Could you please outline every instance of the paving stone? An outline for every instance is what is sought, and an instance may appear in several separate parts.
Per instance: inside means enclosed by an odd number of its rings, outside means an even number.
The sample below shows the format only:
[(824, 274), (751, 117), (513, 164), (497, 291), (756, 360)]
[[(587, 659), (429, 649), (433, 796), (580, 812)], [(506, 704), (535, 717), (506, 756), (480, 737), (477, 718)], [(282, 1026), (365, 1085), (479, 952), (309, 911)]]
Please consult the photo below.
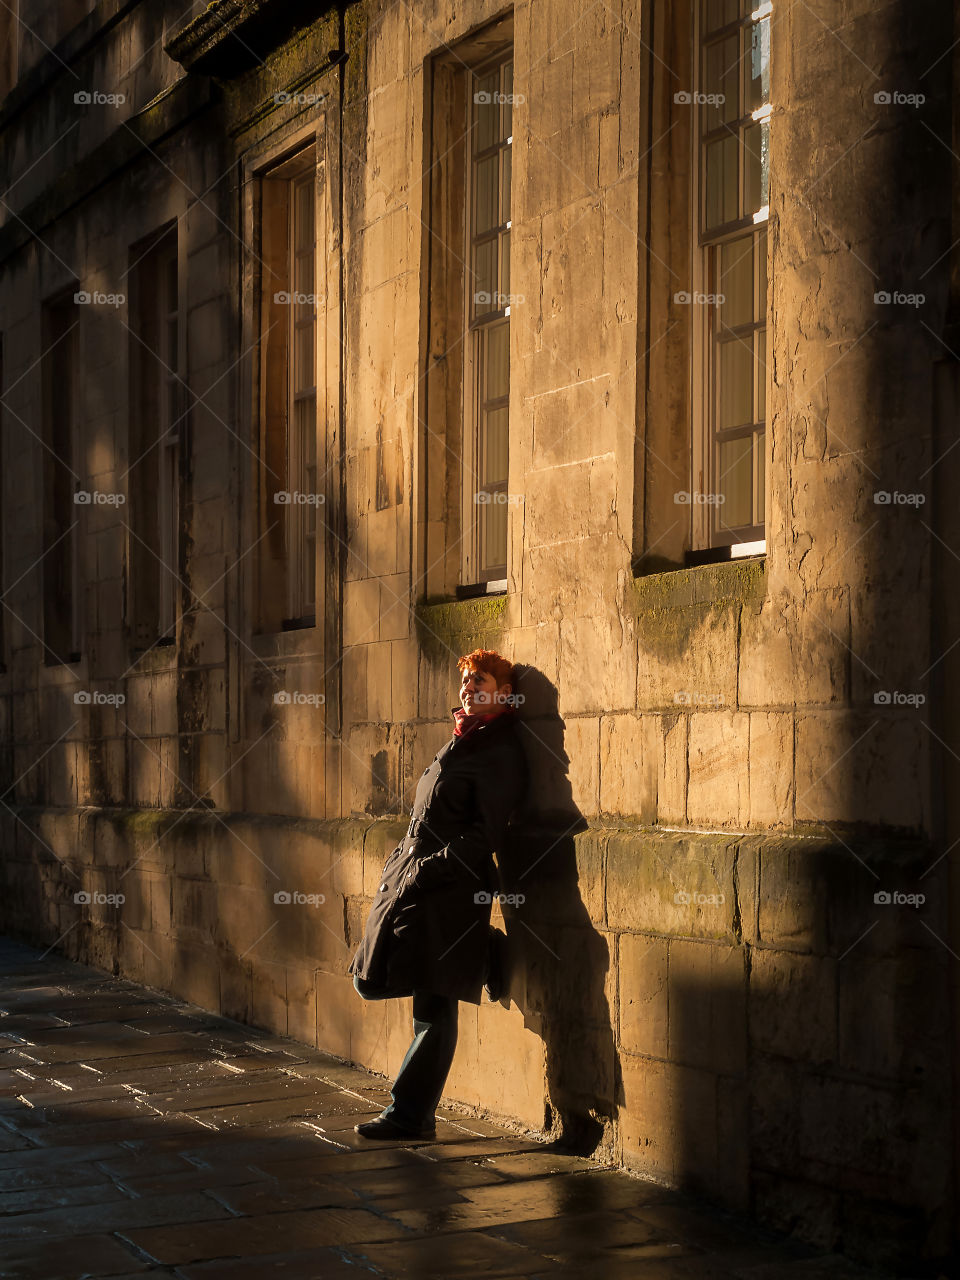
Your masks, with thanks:
[(175, 1275), (182, 1280), (262, 1280), (266, 1276), (278, 1276), (285, 1280), (357, 1280), (374, 1279), (376, 1273), (364, 1269), (348, 1259), (353, 1255), (349, 1248), (334, 1249), (310, 1249), (304, 1252), (263, 1255), (250, 1259), (233, 1259), (203, 1263), (177, 1268)]
[(83, 1237), (83, 1273), (78, 1271), (77, 1261), (71, 1247), (71, 1241), (61, 1238), (32, 1242), (21, 1241), (5, 1243), (3, 1251), (3, 1280), (77, 1280), (79, 1274), (100, 1277), (136, 1276), (138, 1280), (150, 1272), (147, 1264), (141, 1264), (133, 1252), (123, 1243), (107, 1235)]
[[(62, 1206), (108, 1203), (115, 1200), (129, 1199), (130, 1195), (115, 1183), (100, 1176), (91, 1170), (90, 1180), (68, 1186), (58, 1185), (31, 1188), (15, 1191), (0, 1191), (0, 1215), (7, 1215), (37, 1212)], [(180, 1191), (186, 1189), (178, 1184), (168, 1189)]]
[(266, 1275), (327, 1280), (362, 1277), (527, 1280), (825, 1280), (880, 1280), (840, 1259), (812, 1257), (810, 1250), (663, 1188), (444, 1105), (438, 1108), (438, 1140), (373, 1143), (352, 1131), (358, 1118), (378, 1114), (389, 1099), (389, 1081), (303, 1046), (52, 957), (36, 972), (23, 973), (37, 952), (0, 943), (0, 989), (0, 1275), (13, 1279), (78, 1280), (76, 1241), (81, 1240), (84, 1277), (164, 1276), (182, 1280), (257, 1280)]
[(89, 1234), (112, 1233), (124, 1228), (149, 1226), (153, 1227), (171, 1223), (184, 1224), (226, 1218), (230, 1216), (222, 1204), (200, 1192), (133, 1199), (128, 1198), (95, 1205), (77, 1206), (73, 1205), (32, 1213), (22, 1213), (0, 1220), (0, 1241), (61, 1236), (77, 1237)]
[(286, 1184), (276, 1179), (265, 1180), (262, 1175), (257, 1182), (250, 1181), (238, 1186), (222, 1186), (208, 1188), (208, 1194), (234, 1214), (254, 1217), (291, 1210), (318, 1209), (332, 1207), (351, 1208), (364, 1207), (361, 1197), (350, 1188), (329, 1178), (301, 1178)]
[(362, 1249), (361, 1260), (372, 1264), (391, 1277), (434, 1277), (446, 1280), (470, 1277), (476, 1280), (513, 1275), (528, 1277), (556, 1275), (560, 1270), (560, 1264), (540, 1256), (520, 1245), (475, 1232), (465, 1232), (441, 1237), (421, 1236), (414, 1239), (393, 1241), (389, 1244), (371, 1244)]
[(349, 1209), (334, 1208), (309, 1211), (295, 1211), (207, 1223), (118, 1232), (120, 1238), (133, 1244), (151, 1258), (168, 1266), (224, 1258), (242, 1258), (275, 1252), (278, 1238), (282, 1238), (292, 1251), (352, 1244), (357, 1242), (393, 1240), (405, 1234), (400, 1225), (363, 1208)]
[(601, 1210), (616, 1210), (637, 1205), (637, 1192), (623, 1176), (596, 1174), (564, 1175), (536, 1180), (528, 1180), (492, 1186), (466, 1187), (461, 1191), (467, 1203), (397, 1212), (395, 1218), (413, 1231), (436, 1233), (488, 1228), (497, 1224), (529, 1221)]
[(185, 1133), (192, 1132), (196, 1122), (176, 1117), (143, 1116), (132, 1120), (113, 1120), (73, 1125), (59, 1124), (31, 1130), (31, 1136), (38, 1145), (59, 1147), (92, 1145), (96, 1140), (119, 1142), (146, 1135), (150, 1128), (156, 1128), (158, 1133), (174, 1130)]

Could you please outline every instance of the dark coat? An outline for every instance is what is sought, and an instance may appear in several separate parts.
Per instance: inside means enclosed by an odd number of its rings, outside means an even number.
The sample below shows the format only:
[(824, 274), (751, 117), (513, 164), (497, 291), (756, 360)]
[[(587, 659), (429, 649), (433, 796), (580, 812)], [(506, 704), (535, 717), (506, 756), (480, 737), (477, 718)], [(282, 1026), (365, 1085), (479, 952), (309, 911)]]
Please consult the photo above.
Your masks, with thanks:
[(525, 795), (528, 774), (516, 712), (511, 708), (462, 737), (455, 736), (441, 749), (418, 783), (408, 832), (386, 860), (362, 940), (348, 971), (381, 985), (416, 987), (480, 1004), (492, 900), (498, 888), (493, 853), (500, 850), (510, 816)]

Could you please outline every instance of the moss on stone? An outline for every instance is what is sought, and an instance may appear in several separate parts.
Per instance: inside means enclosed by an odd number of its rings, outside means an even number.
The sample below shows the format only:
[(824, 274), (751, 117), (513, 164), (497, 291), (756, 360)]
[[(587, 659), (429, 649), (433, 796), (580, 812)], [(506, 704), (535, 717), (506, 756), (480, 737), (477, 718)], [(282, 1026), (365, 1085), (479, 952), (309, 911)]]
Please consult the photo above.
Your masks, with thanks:
[(416, 605), (414, 616), (417, 636), (422, 652), (428, 661), (448, 662), (451, 649), (459, 649), (464, 652), (475, 647), (495, 647), (503, 632), (506, 607), (506, 596), (496, 596)]

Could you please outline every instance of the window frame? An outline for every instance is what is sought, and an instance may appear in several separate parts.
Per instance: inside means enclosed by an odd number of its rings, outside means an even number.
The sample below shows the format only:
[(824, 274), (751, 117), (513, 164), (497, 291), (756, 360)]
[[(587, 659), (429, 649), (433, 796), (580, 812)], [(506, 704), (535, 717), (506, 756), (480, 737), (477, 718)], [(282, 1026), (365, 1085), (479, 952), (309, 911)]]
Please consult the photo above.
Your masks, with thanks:
[[(276, 493), (307, 493), (301, 482), (306, 470), (295, 407), (299, 393), (302, 402), (313, 399), (313, 471), (317, 474), (320, 460), (319, 419), (320, 326), (318, 313), (321, 194), (319, 190), (321, 139), (313, 133), (301, 138), (282, 155), (252, 173), (257, 189), (257, 241), (261, 253), (255, 265), (258, 303), (256, 317), (259, 404), (255, 414), (258, 467), (258, 536), (266, 542), (271, 525), (269, 505), (286, 505), (282, 517), (282, 561), (284, 574), (282, 616), (272, 620), (259, 619), (258, 635), (313, 630), (319, 626), (321, 590), (320, 522), (316, 517), (317, 507), (295, 502), (275, 503)], [(295, 186), (308, 177), (312, 188), (313, 263), (312, 276), (312, 323), (313, 386), (296, 389), (294, 353), (298, 320), (296, 303), (271, 303), (271, 298), (279, 293), (296, 294)], [(272, 305), (286, 306), (284, 345), (284, 483), (273, 488), (266, 473), (272, 469), (265, 455), (264, 389), (267, 384), (268, 349), (265, 344), (267, 309)], [(284, 184), (283, 289), (267, 287), (271, 269), (267, 264), (264, 241), (267, 201), (276, 199), (276, 188), (270, 184)], [(305, 537), (314, 543), (312, 599), (307, 598), (303, 578)], [(312, 532), (307, 532), (311, 513), (313, 518)]]
[[(465, 67), (464, 88), (466, 99), (467, 144), (465, 148), (463, 312), (464, 355), (463, 359), (460, 496), (461, 500), (461, 550), (458, 594), (485, 594), (506, 592), (510, 550), (509, 489), (510, 389), (510, 304), (495, 306), (481, 317), (474, 316), (476, 285), (473, 269), (475, 240), (483, 238), (496, 244), (498, 294), (502, 292), (503, 236), (512, 237), (512, 133), (503, 134), (502, 101), (497, 143), (483, 150), (499, 156), (497, 184), (498, 213), (503, 194), (503, 156), (510, 156), (511, 176), (509, 217), (477, 236), (474, 227), (475, 166), (478, 154), (474, 144), (478, 105), (474, 99), (477, 82), (497, 70), (499, 93), (504, 93), (504, 68), (510, 66), (510, 93), (513, 89), (514, 46), (512, 39)], [(507, 409), (507, 479), (487, 484), (482, 483), (483, 432), (480, 419), (485, 409), (480, 382), (483, 375), (482, 347), (484, 334), (503, 324), (507, 331), (507, 393), (494, 407)], [(504, 561), (494, 566), (483, 566), (484, 513), (492, 504), (477, 503), (476, 496), (483, 491), (497, 500), (502, 492), (506, 530)], [(507, 240), (507, 253), (512, 253), (512, 244)]]
[[(769, 221), (769, 199), (759, 210), (705, 230), (704, 136), (710, 132), (703, 124), (704, 105), (694, 97), (694, 120), (691, 132), (691, 276), (694, 299), (711, 294), (711, 263), (719, 247), (750, 235), (753, 241), (753, 277), (754, 309), (753, 332), (763, 330), (762, 355), (754, 368), (753, 401), (758, 404), (760, 376), (764, 377), (764, 425), (758, 431), (759, 419), (732, 432), (753, 436), (760, 442), (753, 447), (752, 495), (755, 516), (761, 498), (763, 508), (757, 521), (727, 531), (716, 528), (715, 514), (721, 507), (694, 497), (719, 494), (720, 480), (716, 473), (719, 429), (714, 425), (719, 385), (710, 305), (692, 302), (691, 391), (692, 424), (691, 491), (692, 556), (725, 550), (731, 557), (765, 553), (768, 495), (771, 386), (771, 289)], [(748, 43), (751, 29), (765, 17), (772, 21), (773, 7), (769, 0), (754, 4), (738, 0), (738, 17), (710, 32), (714, 40), (719, 32), (737, 33), (742, 42), (737, 74), (738, 106), (743, 90), (745, 61), (749, 56)], [(698, 96), (704, 83), (703, 0), (692, 0), (693, 82)], [(770, 102), (727, 123), (739, 139), (746, 120), (769, 124), (772, 108)], [(737, 202), (746, 208), (747, 179), (743, 146), (738, 144)], [(766, 290), (762, 305), (758, 295), (759, 273), (758, 242), (764, 245)], [(770, 66), (774, 62), (771, 35)]]
[[(83, 625), (81, 565), (81, 505), (76, 500), (83, 479), (77, 469), (81, 455), (78, 385), (80, 318), (75, 297), (79, 286), (72, 284), (45, 298), (41, 305), (42, 355), (40, 362), (43, 454), (45, 465), (41, 467), (42, 555), (41, 594), (43, 620), (42, 639), (45, 666), (69, 666), (81, 661), (83, 652)], [(69, 616), (66, 620), (67, 642), (64, 652), (53, 644), (49, 633), (52, 609), (48, 602), (51, 586), (49, 580), (50, 552), (65, 537), (69, 537), (64, 587), (69, 586)], [(72, 511), (64, 514), (69, 521), (66, 531), (48, 545), (46, 528), (49, 499), (54, 520), (58, 523), (51, 486), (51, 466), (63, 465), (71, 476)], [(69, 421), (65, 434), (69, 445), (69, 460), (64, 463), (58, 454), (52, 391), (54, 386), (61, 388), (66, 383), (65, 401), (70, 406)], [(54, 351), (66, 339), (69, 364), (65, 375), (55, 361)], [(60, 335), (52, 338), (57, 312), (66, 319), (71, 308), (75, 309), (73, 321), (67, 320)]]

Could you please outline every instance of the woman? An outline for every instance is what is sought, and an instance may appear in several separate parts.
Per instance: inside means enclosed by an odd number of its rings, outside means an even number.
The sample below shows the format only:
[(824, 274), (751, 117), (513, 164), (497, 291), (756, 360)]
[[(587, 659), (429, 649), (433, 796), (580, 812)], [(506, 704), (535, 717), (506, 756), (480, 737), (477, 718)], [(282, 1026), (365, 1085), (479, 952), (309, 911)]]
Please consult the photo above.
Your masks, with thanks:
[(497, 882), (493, 854), (501, 849), (509, 819), (524, 796), (528, 777), (515, 706), (515, 666), (495, 651), (478, 649), (459, 659), (461, 707), (453, 708), (454, 734), (420, 778), (407, 834), (387, 859), (360, 945), (350, 967), (358, 993), (367, 1000), (413, 996), (414, 1036), (391, 1091), (392, 1102), (378, 1118), (355, 1126), (357, 1132), (367, 1138), (434, 1138), (435, 1111), (455, 1054), (459, 999), (478, 1004), (485, 977), (490, 999), (500, 998), (499, 948), (503, 935), (489, 928), (490, 913)]

